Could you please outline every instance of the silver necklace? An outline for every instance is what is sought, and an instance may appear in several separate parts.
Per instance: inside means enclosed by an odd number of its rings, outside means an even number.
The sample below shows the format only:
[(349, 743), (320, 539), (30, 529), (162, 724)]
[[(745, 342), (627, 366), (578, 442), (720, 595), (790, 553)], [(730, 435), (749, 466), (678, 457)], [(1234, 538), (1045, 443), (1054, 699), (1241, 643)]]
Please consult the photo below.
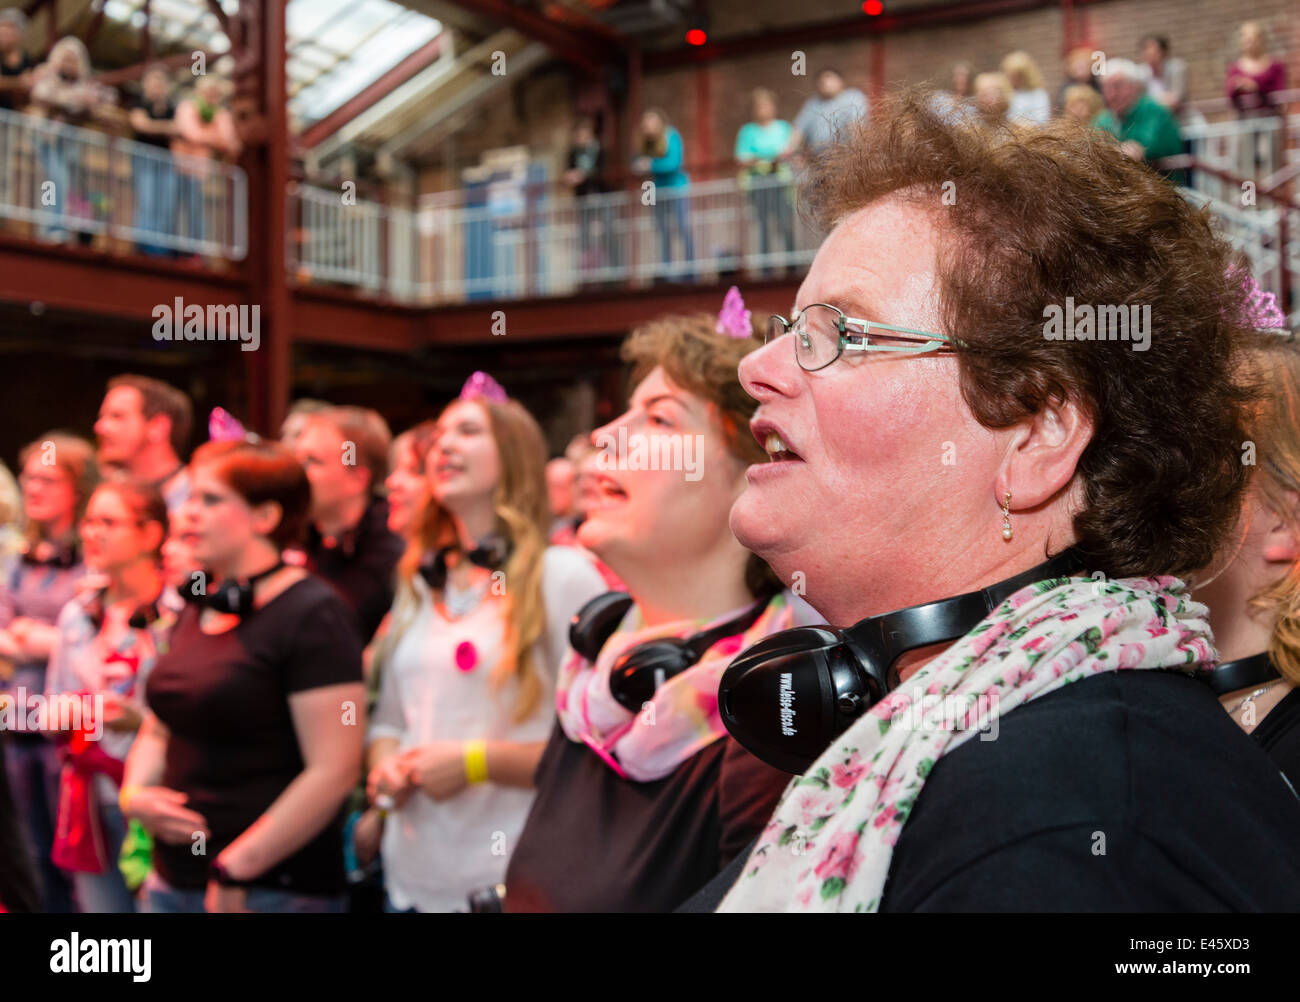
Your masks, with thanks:
[(1235, 714), (1249, 704), (1253, 703), (1256, 698), (1268, 692), (1280, 684), (1280, 679), (1255, 690), (1248, 695), (1242, 698), (1233, 708), (1228, 711), (1230, 715)]

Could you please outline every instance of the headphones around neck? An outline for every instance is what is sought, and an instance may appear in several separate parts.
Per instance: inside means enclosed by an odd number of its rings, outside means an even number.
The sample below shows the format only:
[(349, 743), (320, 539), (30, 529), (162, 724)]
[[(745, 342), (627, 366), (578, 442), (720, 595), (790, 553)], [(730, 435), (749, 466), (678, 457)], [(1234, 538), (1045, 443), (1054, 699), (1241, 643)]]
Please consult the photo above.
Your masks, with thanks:
[[(631, 712), (639, 712), (665, 682), (695, 665), (713, 645), (726, 637), (746, 632), (769, 606), (770, 598), (761, 598), (743, 612), (709, 629), (684, 638), (668, 637), (653, 639), (637, 645), (621, 654), (614, 664), (610, 676), (610, 691), (616, 701)], [(605, 644), (615, 632), (634, 602), (629, 593), (614, 591), (593, 598), (580, 609), (571, 622), (569, 638), (572, 648), (593, 665)]]
[[(154, 601), (140, 604), (128, 619), (128, 627), (132, 629), (145, 629), (160, 618), (161, 614), (160, 606), (161, 594)], [(86, 612), (95, 630), (101, 629), (104, 621), (106, 589), (101, 588), (92, 593), (87, 602)]]
[(719, 710), (727, 730), (745, 748), (765, 763), (792, 774), (802, 774), (840, 734), (900, 683), (893, 665), (907, 651), (962, 637), (1013, 593), (1038, 581), (1065, 576), (1082, 568), (1082, 555), (1073, 547), (1045, 562), (984, 589), (867, 618), (844, 630), (823, 626), (800, 627), (773, 634), (741, 653), (726, 669), (719, 686)]
[[(67, 569), (74, 567), (81, 559), (80, 548), (75, 542), (66, 544), (49, 542), (45, 542), (24, 549), (21, 555), (22, 562), (35, 566), (43, 566)], [(37, 549), (44, 549), (49, 551), (38, 556)]]
[(212, 609), (218, 612), (244, 617), (254, 610), (255, 584), (287, 566), (282, 559), (278, 559), (274, 565), (245, 579), (228, 579), (210, 587), (210, 575), (205, 571), (196, 571), (190, 577), (190, 582), (179, 589), (180, 596), (188, 603)]
[(1216, 697), (1241, 689), (1259, 685), (1281, 677), (1266, 651), (1259, 654), (1221, 664), (1211, 671), (1208, 682)]
[[(502, 535), (490, 534), (479, 541), (475, 547), (463, 555), (474, 565), (490, 570), (497, 570), (505, 565), (513, 551), (511, 541)], [(460, 544), (451, 544), (425, 554), (418, 568), (420, 575), (433, 590), (445, 589), (448, 574), (447, 557), (451, 552), (461, 552)]]

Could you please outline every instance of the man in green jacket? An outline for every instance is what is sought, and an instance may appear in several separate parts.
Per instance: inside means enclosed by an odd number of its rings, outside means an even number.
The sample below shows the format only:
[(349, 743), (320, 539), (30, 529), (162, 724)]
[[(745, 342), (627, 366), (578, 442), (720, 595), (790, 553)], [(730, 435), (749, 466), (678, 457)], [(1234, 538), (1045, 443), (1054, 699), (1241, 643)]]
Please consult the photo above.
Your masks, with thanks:
[[(1170, 111), (1147, 95), (1146, 84), (1141, 68), (1128, 59), (1108, 59), (1102, 79), (1102, 92), (1107, 108), (1096, 118), (1095, 125), (1118, 139), (1124, 152), (1132, 158), (1151, 162), (1184, 153), (1184, 146), (1177, 120)], [(1176, 184), (1186, 184), (1185, 170), (1161, 171)]]

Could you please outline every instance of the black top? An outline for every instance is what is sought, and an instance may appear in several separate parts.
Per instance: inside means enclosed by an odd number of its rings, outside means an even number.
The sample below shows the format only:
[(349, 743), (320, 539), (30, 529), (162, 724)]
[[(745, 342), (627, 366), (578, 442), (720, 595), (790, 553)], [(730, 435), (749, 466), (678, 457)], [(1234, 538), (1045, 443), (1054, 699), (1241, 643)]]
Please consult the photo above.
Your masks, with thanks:
[[(144, 111), (151, 120), (158, 121), (169, 121), (174, 118), (177, 104), (168, 96), (161, 105), (156, 106), (146, 99), (142, 98), (132, 105), (132, 110), (138, 109)], [(137, 142), (169, 149), (171, 141), (169, 136), (139, 133), (135, 137)]]
[(505, 908), (513, 912), (668, 912), (705, 884), (762, 830), (791, 777), (762, 763), (729, 737), (714, 742), (662, 779), (642, 784), (622, 779), (584, 745), (569, 740), (557, 722), (536, 772), (537, 795), (507, 868)]
[[(1000, 720), (996, 740), (971, 739), (936, 764), (896, 845), (881, 911), (1293, 911), (1300, 908), (1300, 864), (1293, 849), (1300, 841), (1300, 804), (1274, 765), (1228, 716), (1207, 686), (1186, 676), (1156, 671), (1121, 671), (1090, 677), (1015, 709)], [(680, 910), (713, 911), (744, 867), (739, 861)]]
[(1251, 732), (1251, 736), (1269, 755), (1290, 781), (1296, 790), (1300, 792), (1300, 688), (1293, 688), (1257, 725)]
[[(173, 629), (169, 652), (158, 659), (146, 683), (146, 701), (170, 732), (162, 785), (189, 795), (187, 805), (205, 817), (211, 833), (204, 855), (193, 855), (189, 842), (178, 846), (155, 841), (154, 863), (163, 879), (177, 888), (206, 887), (210, 862), (263, 813), (304, 768), (288, 704), (289, 695), (311, 689), (362, 680), (360, 646), (348, 610), (327, 585), (310, 576), (294, 584), (224, 634), (208, 635), (199, 630), (199, 607), (187, 606)], [(309, 843), (252, 883), (302, 893), (333, 894), (344, 890), (341, 814)]]
[(370, 503), (357, 526), (340, 538), (335, 546), (329, 548), (315, 526), (309, 528), (306, 549), (309, 569), (332, 585), (353, 611), (359, 624), (363, 646), (370, 641), (394, 601), (394, 575), (396, 566), (405, 548), (403, 540), (387, 528), (388, 508), (386, 500), (377, 497)]
[(581, 146), (571, 146), (567, 159), (567, 167), (571, 169), (576, 168), (586, 171), (586, 176), (583, 182), (574, 187), (574, 195), (579, 196), (604, 192), (606, 187), (603, 181), (604, 158), (602, 149), (598, 141)]
[[(20, 62), (12, 64), (0, 56), (0, 76), (7, 77), (17, 77), (33, 68), (36, 64), (26, 52), (22, 50)], [(15, 92), (7, 89), (0, 89), (0, 108), (11, 110), (15, 109), (14, 96)]]

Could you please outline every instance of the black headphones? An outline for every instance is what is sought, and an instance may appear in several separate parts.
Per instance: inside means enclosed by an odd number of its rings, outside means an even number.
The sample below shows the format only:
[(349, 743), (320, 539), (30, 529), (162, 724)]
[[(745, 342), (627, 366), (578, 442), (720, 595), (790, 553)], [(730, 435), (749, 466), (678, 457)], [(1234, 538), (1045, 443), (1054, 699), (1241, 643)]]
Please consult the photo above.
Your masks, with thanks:
[[(61, 544), (48, 542), (34, 547), (25, 547), (21, 555), (22, 562), (34, 566), (45, 566), (66, 569), (74, 567), (81, 559), (80, 548), (75, 542), (70, 544)], [(49, 552), (40, 556), (35, 553), (38, 548), (48, 548)]]
[[(489, 534), (464, 555), (471, 563), (489, 570), (499, 569), (508, 561), (513, 549), (510, 540), (498, 534)], [(418, 568), (420, 575), (433, 590), (440, 590), (445, 587), (448, 573), (447, 558), (449, 554), (460, 550), (459, 545), (453, 544), (425, 554)]]
[(1065, 576), (1082, 568), (1082, 554), (1072, 548), (1018, 575), (980, 590), (871, 617), (843, 630), (825, 626), (802, 627), (774, 633), (741, 653), (726, 669), (719, 686), (720, 716), (731, 735), (757, 758), (783, 771), (800, 775), (862, 714), (899, 684), (894, 662), (909, 650), (962, 637), (1013, 593), (1038, 581)]
[(206, 571), (197, 571), (192, 574), (189, 584), (180, 588), (178, 593), (188, 603), (210, 608), (218, 612), (244, 617), (254, 610), (254, 585), (287, 566), (282, 559), (278, 559), (275, 564), (263, 571), (244, 579), (232, 579), (223, 581), (213, 587), (210, 582), (210, 577)]
[(1208, 681), (1213, 692), (1219, 696), (1244, 688), (1256, 686), (1280, 677), (1279, 673), (1269, 658), (1268, 652), (1221, 664), (1211, 671)]
[[(616, 661), (610, 674), (610, 691), (616, 701), (631, 712), (639, 712), (664, 682), (694, 666), (714, 644), (726, 637), (747, 631), (766, 609), (771, 600), (763, 597), (743, 612), (709, 629), (685, 638), (666, 637), (643, 642), (624, 652)], [(600, 652), (634, 603), (630, 595), (624, 592), (614, 591), (596, 597), (582, 607), (571, 621), (569, 637), (572, 648), (593, 665)]]
[[(161, 612), (159, 606), (161, 592), (159, 598), (138, 606), (128, 619), (128, 626), (132, 629), (144, 629), (160, 618)], [(96, 631), (102, 628), (105, 614), (104, 600), (107, 590), (102, 588), (92, 593), (86, 601), (86, 612)]]

